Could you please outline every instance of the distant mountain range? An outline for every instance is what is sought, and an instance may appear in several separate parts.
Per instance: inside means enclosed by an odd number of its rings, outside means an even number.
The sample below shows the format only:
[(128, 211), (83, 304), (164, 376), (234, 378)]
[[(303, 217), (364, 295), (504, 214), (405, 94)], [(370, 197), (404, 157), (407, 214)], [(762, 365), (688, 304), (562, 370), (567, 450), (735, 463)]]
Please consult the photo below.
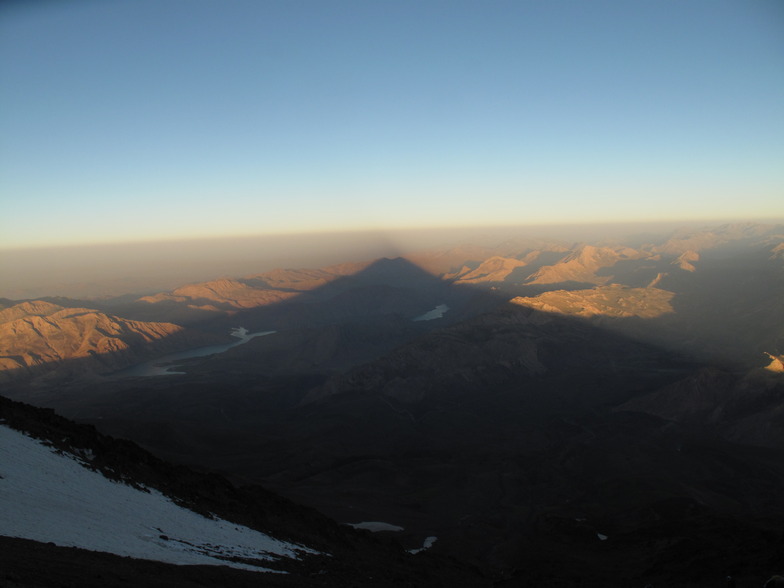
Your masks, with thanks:
[[(56, 410), (109, 434), (131, 439), (163, 459), (224, 474), (236, 484), (255, 483), (319, 510), (342, 523), (376, 522), (408, 550), (420, 548), (427, 537), (438, 537), (427, 552), (434, 557), (456, 557), (482, 571), (465, 584), (593, 586), (664, 585), (715, 586), (730, 575), (749, 586), (784, 568), (784, 225), (741, 224), (680, 231), (646, 239), (583, 242), (507, 239), (495, 246), (462, 244), (405, 255), (314, 269), (285, 269), (182, 286), (156, 295), (90, 302), (61, 299), (6, 301), (0, 313), (0, 347), (6, 396)], [(250, 332), (272, 332), (218, 353), (175, 360), (179, 375), (122, 377), (121, 367), (230, 339), (229, 332), (240, 327)]]
[(207, 344), (216, 339), (171, 323), (144, 322), (125, 319), (88, 308), (67, 308), (40, 300), (16, 304), (0, 311), (0, 378), (18, 379), (43, 374), (52, 381), (120, 369), (149, 358), (181, 348)]
[[(468, 316), (489, 306), (467, 307), (468, 300), (488, 291), (495, 292), (496, 304), (517, 296), (516, 303), (573, 316), (633, 316), (655, 320), (639, 332), (656, 333), (654, 341), (688, 353), (721, 355), (727, 361), (761, 362), (764, 352), (776, 353), (784, 335), (784, 315), (780, 295), (784, 286), (784, 231), (783, 227), (747, 224), (699, 231), (680, 231), (661, 242), (638, 247), (580, 244), (505, 242), (496, 249), (464, 247), (411, 254), (407, 268), (401, 269), (402, 259), (338, 265), (316, 270), (276, 270), (243, 278), (217, 280), (185, 286), (135, 300), (73, 301), (64, 298), (18, 302), (6, 300), (0, 314), (0, 368), (4, 371), (35, 368), (73, 358), (92, 357), (91, 370), (107, 372), (144, 357), (199, 345), (198, 339), (215, 341), (215, 332), (227, 333), (226, 319), (250, 321), (251, 327), (284, 329), (290, 325), (332, 322), (345, 318), (316, 319), (313, 314), (350, 314), (369, 299), (374, 302), (363, 314), (427, 311), (426, 305), (442, 302), (438, 297), (456, 301), (451, 316)], [(374, 285), (375, 295), (355, 294)], [(142, 347), (155, 341), (159, 343), (142, 351)], [(336, 309), (340, 303), (351, 308)]]

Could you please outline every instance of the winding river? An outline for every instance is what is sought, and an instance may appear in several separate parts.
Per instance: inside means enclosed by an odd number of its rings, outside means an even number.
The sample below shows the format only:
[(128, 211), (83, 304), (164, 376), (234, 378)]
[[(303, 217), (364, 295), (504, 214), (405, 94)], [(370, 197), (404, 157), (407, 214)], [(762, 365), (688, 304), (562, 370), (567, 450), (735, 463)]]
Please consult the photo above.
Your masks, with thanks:
[(187, 372), (174, 371), (182, 360), (198, 357), (202, 357), (225, 352), (229, 349), (244, 344), (256, 337), (272, 334), (277, 331), (262, 331), (250, 334), (243, 326), (231, 330), (230, 335), (239, 340), (224, 344), (200, 347), (166, 355), (114, 373), (112, 377), (144, 377), (168, 375), (181, 375)]
[[(205, 346), (170, 354), (115, 372), (111, 376), (116, 378), (164, 376), (169, 375), (182, 375), (187, 372), (176, 371), (177, 367), (186, 359), (201, 357), (222, 353), (234, 347), (244, 344), (256, 337), (272, 334), (277, 332), (273, 330), (250, 333), (243, 326), (231, 330), (230, 335), (238, 340), (228, 343), (219, 345)], [(440, 304), (430, 311), (411, 320), (414, 321), (428, 321), (441, 318), (450, 308), (445, 304)]]

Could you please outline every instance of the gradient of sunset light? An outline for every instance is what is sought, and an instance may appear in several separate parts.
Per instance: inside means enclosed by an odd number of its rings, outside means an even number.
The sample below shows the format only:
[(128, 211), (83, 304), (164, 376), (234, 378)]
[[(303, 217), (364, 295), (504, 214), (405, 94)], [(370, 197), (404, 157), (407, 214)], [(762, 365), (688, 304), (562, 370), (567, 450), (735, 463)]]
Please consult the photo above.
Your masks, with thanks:
[(781, 219), (784, 215), (784, 4), (775, 0), (744, 2), (713, 0), (643, 2), (607, 1), (263, 0), (134, 0), (58, 2), (9, 2), (0, 9), (0, 248), (333, 230), (363, 230), (441, 226), (703, 219)]

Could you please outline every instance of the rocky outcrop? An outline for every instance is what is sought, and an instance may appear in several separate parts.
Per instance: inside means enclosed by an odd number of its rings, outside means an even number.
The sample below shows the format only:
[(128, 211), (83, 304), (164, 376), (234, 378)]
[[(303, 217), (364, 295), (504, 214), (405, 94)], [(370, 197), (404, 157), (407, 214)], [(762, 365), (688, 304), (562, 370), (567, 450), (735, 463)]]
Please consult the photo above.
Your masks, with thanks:
[(699, 261), (700, 257), (699, 253), (689, 250), (680, 255), (672, 264), (685, 271), (692, 272), (696, 271), (696, 267), (692, 264)]
[(777, 356), (769, 353), (765, 354), (771, 359), (770, 363), (764, 368), (768, 371), (776, 373), (784, 373), (784, 355), (779, 355)]
[(13, 305), (0, 311), (0, 325), (15, 320), (32, 316), (44, 316), (58, 311), (63, 309), (63, 307), (41, 300), (36, 300), (32, 301), (27, 301), (19, 304)]
[(305, 293), (320, 291), (343, 278), (368, 278), (371, 274), (379, 272), (379, 267), (393, 265), (395, 260), (381, 259), (372, 261), (340, 264), (320, 269), (278, 269), (237, 279), (224, 278), (207, 282), (186, 285), (169, 292), (160, 293), (140, 298), (138, 302), (178, 309), (183, 312), (194, 311), (204, 311), (225, 314), (233, 314), (239, 311), (277, 304), (290, 300)]
[(652, 318), (675, 312), (671, 304), (674, 295), (672, 292), (655, 288), (630, 288), (618, 285), (612, 285), (591, 289), (571, 291), (561, 290), (547, 292), (535, 297), (516, 297), (511, 303), (542, 311), (586, 318), (598, 316), (621, 318)]
[[(308, 546), (317, 551), (299, 551), (297, 558), (271, 558), (264, 566), (284, 573), (274, 574), (215, 566), (175, 565), (11, 537), (5, 537), (0, 528), (0, 561), (6, 586), (29, 588), (36, 586), (138, 587), (163, 586), (178, 588), (208, 586), (299, 588), (334, 588), (346, 586), (372, 586), (387, 588), (396, 586), (491, 587), (493, 580), (469, 566), (447, 558), (431, 558), (428, 553), (409, 555), (397, 544), (335, 522), (313, 509), (288, 500), (258, 485), (237, 487), (220, 475), (196, 471), (164, 461), (129, 441), (103, 435), (91, 426), (77, 424), (49, 411), (0, 397), (0, 426), (12, 428), (40, 441), (61, 455), (72, 455), (86, 468), (116, 482), (149, 492), (158, 491), (179, 506), (212, 519), (217, 518), (250, 528), (278, 539)], [(167, 543), (171, 539), (150, 529), (151, 535)], [(41, 520), (41, 513), (30, 513), (30, 521)], [(81, 513), (77, 511), (71, 517), (78, 521)], [(239, 557), (226, 557), (232, 561), (241, 562)], [(182, 540), (183, 549), (191, 546)]]
[(323, 386), (312, 391), (305, 399), (306, 403), (348, 392), (369, 393), (407, 404), (417, 404), (432, 398), (454, 397), (477, 390), (510, 387), (517, 388), (530, 378), (554, 377), (561, 372), (579, 373), (583, 370), (594, 370), (596, 365), (612, 365), (613, 377), (625, 369), (633, 369), (638, 376), (649, 369), (649, 363), (658, 361), (656, 353), (647, 346), (591, 326), (588, 322), (561, 315), (536, 311), (519, 304), (507, 304), (493, 311), (429, 334), (392, 352), (383, 358), (332, 378)]
[(634, 399), (620, 406), (619, 410), (641, 412), (686, 425), (695, 431), (707, 430), (719, 433), (725, 438), (742, 444), (784, 448), (784, 369), (780, 358), (769, 354), (772, 360), (767, 367), (753, 369), (744, 374), (733, 373), (715, 368), (704, 368), (686, 378), (673, 383), (651, 394)]
[(142, 297), (139, 301), (153, 304), (164, 302), (186, 304), (189, 308), (215, 311), (247, 309), (279, 302), (292, 297), (294, 293), (278, 290), (257, 288), (237, 280), (227, 279), (221, 279), (203, 283), (191, 284), (178, 288), (169, 293), (160, 293), (155, 295)]
[(518, 259), (495, 256), (484, 261), (475, 269), (464, 268), (465, 271), (457, 276), (456, 283), (463, 284), (474, 284), (492, 282), (502, 282), (509, 278), (512, 273), (519, 268), (525, 267), (527, 263)]
[(737, 378), (730, 374), (716, 369), (705, 368), (650, 395), (634, 399), (623, 405), (618, 409), (648, 413), (669, 420), (689, 423), (700, 422), (712, 422), (716, 420), (722, 404), (726, 403), (735, 393)]
[(528, 279), (527, 284), (553, 284), (567, 282), (589, 283), (598, 285), (608, 283), (612, 277), (608, 274), (600, 275), (599, 270), (612, 267), (620, 261), (643, 258), (645, 254), (630, 248), (619, 248), (599, 247), (591, 245), (583, 245), (559, 262), (553, 265), (542, 267)]
[(175, 324), (128, 320), (88, 308), (66, 308), (43, 301), (28, 301), (0, 311), (0, 378), (8, 379), (55, 370), (77, 373), (104, 372), (122, 369), (158, 353), (165, 353), (212, 342), (213, 338), (186, 330)]
[(339, 274), (331, 273), (325, 269), (312, 270), (308, 269), (297, 270), (291, 269), (276, 269), (269, 272), (248, 276), (243, 282), (254, 287), (280, 290), (301, 291), (309, 291), (325, 285), (336, 278)]
[(737, 223), (722, 225), (717, 227), (698, 229), (685, 229), (677, 231), (665, 242), (655, 248), (659, 252), (676, 256), (690, 251), (699, 252), (727, 244), (736, 244), (741, 243), (748, 244), (774, 238), (781, 238), (782, 225), (777, 225), (750, 223)]

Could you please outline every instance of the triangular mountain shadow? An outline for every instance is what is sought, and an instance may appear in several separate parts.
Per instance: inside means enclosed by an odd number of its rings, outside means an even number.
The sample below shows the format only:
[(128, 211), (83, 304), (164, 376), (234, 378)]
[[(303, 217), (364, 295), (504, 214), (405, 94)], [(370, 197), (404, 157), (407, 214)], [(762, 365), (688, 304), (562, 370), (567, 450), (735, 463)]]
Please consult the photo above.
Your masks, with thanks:
[[(193, 298), (180, 303), (166, 300), (160, 303), (138, 302), (119, 306), (94, 304), (106, 313), (137, 321), (162, 320), (172, 315), (174, 323), (184, 324), (195, 340), (198, 332), (209, 334), (203, 341), (235, 341), (227, 335), (231, 329), (241, 326), (252, 332), (272, 330), (282, 332), (294, 329), (317, 328), (349, 322), (355, 325), (365, 322), (369, 325), (380, 320), (386, 324), (393, 319), (399, 323), (402, 340), (445, 323), (451, 323), (501, 303), (503, 299), (483, 291), (462, 287), (456, 288), (402, 258), (382, 258), (366, 264), (347, 264), (354, 267), (340, 268), (343, 274), (325, 272), (329, 279), (316, 288), (294, 291), (266, 286), (260, 279), (241, 279), (236, 281), (251, 284), (247, 287), (262, 293), (286, 292), (279, 300), (245, 309), (232, 307), (230, 316), (214, 300)], [(91, 357), (70, 359), (58, 363), (60, 375), (56, 374), (38, 383), (62, 381), (62, 372), (78, 376), (95, 369), (97, 365), (128, 367), (127, 360), (112, 358), (118, 353), (108, 350), (103, 353), (91, 352)], [(440, 320), (433, 323), (427, 321), (411, 322), (442, 303), (450, 309)], [(39, 365), (29, 371), (34, 375), (51, 371), (48, 365)], [(184, 346), (180, 343), (170, 345), (171, 352)], [(104, 375), (112, 372), (110, 368), (104, 370)]]
[[(130, 362), (137, 361), (185, 348), (223, 341), (233, 341), (228, 335), (227, 321), (214, 320), (215, 312), (203, 311), (189, 311), (190, 323), (200, 315), (209, 319), (196, 320), (196, 324), (185, 330), (190, 336), (180, 331), (171, 343), (166, 343), (166, 331), (178, 330), (162, 324), (148, 321), (158, 321), (173, 322), (168, 316), (173, 316), (176, 323), (182, 314), (177, 307), (183, 305), (138, 303), (130, 304), (82, 303), (58, 298), (50, 301), (26, 303), (34, 305), (30, 309), (11, 315), (15, 308), (23, 308), (10, 300), (4, 313), (10, 321), (19, 319), (21, 324), (14, 326), (16, 340), (26, 344), (31, 358), (35, 363), (25, 369), (7, 370), (2, 374), (6, 380), (23, 379), (53, 371), (58, 371), (40, 383), (63, 381), (67, 375), (77, 376), (93, 372), (106, 373), (128, 366)], [(37, 320), (38, 306), (43, 314), (42, 320), (46, 323), (48, 319), (46, 313), (61, 310), (60, 314), (68, 314), (68, 319), (72, 324), (72, 341), (63, 341), (64, 362), (54, 358), (49, 365), (45, 357), (58, 357), (49, 347), (50, 341), (41, 340), (40, 347), (47, 353), (36, 356), (35, 341), (45, 336), (37, 330), (32, 320)], [(114, 328), (114, 333), (96, 333), (94, 347), (85, 346), (86, 341), (79, 339), (93, 327), (102, 329), (101, 320), (110, 328)], [(117, 325), (128, 324), (129, 319), (138, 323), (132, 330), (141, 332), (141, 336), (131, 332), (124, 334)], [(68, 357), (67, 353), (73, 348), (82, 348), (87, 350), (83, 357)], [(78, 325), (79, 315), (85, 315), (90, 324)], [(92, 309), (97, 309), (76, 314), (69, 309)], [(57, 340), (69, 337), (65, 331), (58, 334)], [(30, 336), (23, 334), (26, 327), (30, 332)], [(146, 350), (141, 337), (146, 337)], [(6, 362), (17, 361), (10, 356)], [(199, 332), (212, 334), (199, 336)], [(150, 336), (144, 335), (145, 330), (149, 332)]]
[[(535, 296), (549, 290), (590, 290), (595, 284), (574, 282), (553, 284), (519, 284), (523, 275), (511, 275), (502, 283), (491, 282), (471, 284), (449, 282), (436, 277), (404, 258), (383, 258), (370, 262), (345, 264), (317, 270), (279, 270), (233, 281), (261, 295), (261, 302), (252, 308), (232, 307), (230, 316), (215, 300), (198, 298), (199, 288), (208, 293), (219, 280), (185, 287), (191, 298), (163, 297), (160, 302), (140, 302), (104, 307), (104, 312), (137, 320), (164, 318), (168, 312), (187, 319), (187, 336), (179, 335), (170, 341), (164, 336), (147, 350), (148, 357), (167, 349), (173, 351), (187, 347), (187, 341), (198, 341), (201, 332), (202, 341), (237, 342), (227, 335), (232, 328), (245, 327), (251, 332), (277, 330), (275, 336), (257, 339), (223, 354), (217, 363), (195, 358), (186, 369), (203, 376), (223, 361), (234, 360), (229, 367), (235, 375), (245, 370), (242, 364), (255, 365), (250, 374), (326, 374), (368, 361), (433, 329), (453, 324), (496, 308), (514, 295)], [(133, 358), (144, 359), (145, 349), (111, 351), (111, 345), (101, 352), (90, 350), (90, 356), (60, 362), (53, 374), (37, 380), (36, 390), (68, 381), (68, 375), (78, 384), (81, 377), (105, 366), (104, 375), (130, 364)], [(650, 341), (666, 345), (683, 316), (646, 320), (647, 326), (637, 325), (640, 320), (612, 319), (620, 329), (626, 322), (633, 327), (627, 331), (641, 337), (646, 331), (659, 334)], [(656, 273), (661, 276), (662, 262), (622, 260), (613, 266), (621, 282), (632, 286)], [(46, 374), (50, 367), (44, 363), (24, 373), (19, 384), (10, 388), (8, 393), (17, 398), (26, 398), (26, 375)], [(563, 258), (563, 251), (544, 251), (529, 265), (515, 270), (535, 271), (542, 263)], [(442, 305), (449, 309), (436, 320), (413, 321)], [(705, 311), (675, 298), (674, 307), (696, 315)], [(665, 287), (673, 279), (684, 281), (672, 272), (659, 279)], [(599, 269), (598, 275), (608, 274), (609, 269)], [(730, 291), (725, 279), (721, 290)]]
[[(225, 473), (235, 481), (255, 481), (316, 507), (343, 522), (386, 521), (406, 528), (398, 535), (407, 548), (420, 547), (426, 537), (439, 535), (432, 550), (491, 567), (501, 575), (538, 585), (587, 585), (641, 585), (666, 582), (687, 575), (742, 568), (748, 580), (755, 579), (744, 560), (754, 548), (755, 565), (771, 565), (781, 545), (784, 514), (780, 490), (784, 481), (782, 451), (733, 445), (707, 429), (680, 426), (656, 416), (617, 408), (688, 378), (697, 367), (669, 351), (584, 320), (505, 303), (506, 296), (485, 289), (447, 285), (404, 260), (382, 260), (297, 297), (202, 324), (203, 329), (269, 329), (278, 320), (280, 339), (259, 337), (222, 355), (190, 365), (186, 376), (95, 383), (58, 391), (61, 396), (48, 399), (68, 413), (138, 442), (175, 461)], [(440, 303), (456, 305), (443, 318), (432, 321), (412, 320)]]
[[(233, 378), (277, 378), (282, 375), (286, 378), (283, 390), (301, 389), (303, 377), (308, 387), (329, 373), (368, 361), (440, 325), (453, 323), (498, 305), (503, 299), (485, 291), (452, 286), (402, 258), (382, 259), (360, 264), (348, 264), (332, 275), (326, 283), (316, 288), (297, 292), (283, 301), (253, 308), (190, 323), (178, 337), (162, 336), (153, 344), (115, 352), (107, 345), (102, 353), (92, 350), (86, 357), (72, 358), (4, 372), (7, 396), (45, 406), (55, 406), (74, 416), (85, 416), (80, 408), (92, 403), (107, 404), (104, 390), (126, 387), (104, 378), (143, 359), (156, 363), (161, 355), (208, 344), (237, 342), (227, 334), (240, 325), (250, 331), (278, 331), (273, 337), (259, 338), (220, 356), (220, 362), (209, 361), (209, 356), (192, 360), (187, 369), (202, 378), (217, 370), (218, 374), (230, 368)], [(159, 306), (144, 302), (103, 308), (108, 322), (118, 315), (140, 321), (151, 317), (163, 318), (162, 310), (178, 306), (167, 302)], [(413, 320), (444, 304), (449, 309), (437, 320)], [(164, 383), (140, 382), (141, 388), (178, 386), (169, 375)], [(281, 393), (281, 402), (290, 403), (294, 397)]]
[[(663, 318), (649, 321), (650, 331), (661, 331), (651, 340), (663, 345), (674, 345), (680, 350), (702, 351), (734, 361), (741, 356), (743, 362), (763, 361), (762, 352), (778, 353), (775, 315), (782, 310), (774, 298), (762, 300), (757, 293), (776, 292), (781, 279), (759, 264), (772, 260), (777, 229), (744, 225), (684, 236), (662, 246), (665, 255), (644, 254), (638, 259), (627, 259), (627, 249), (615, 255), (610, 249), (579, 246), (570, 254), (560, 245), (557, 250), (524, 248), (516, 253), (508, 246), (478, 252), (468, 248), (465, 255), (486, 256), (487, 271), (460, 283), (463, 262), (453, 255), (436, 254), (433, 258), (453, 281), (438, 279), (401, 257), (308, 270), (276, 270), (255, 276), (186, 285), (173, 291), (145, 297), (132, 303), (115, 300), (93, 305), (110, 318), (172, 322), (192, 330), (184, 335), (166, 337), (160, 325), (149, 325), (148, 330), (156, 331), (154, 345), (135, 345), (130, 353), (124, 335), (114, 335), (80, 349), (72, 361), (58, 361), (72, 356), (43, 355), (20, 361), (11, 351), (0, 363), (38, 363), (32, 370), (6, 370), (2, 375), (11, 379), (45, 373), (52, 367), (45, 362), (53, 359), (58, 369), (50, 377), (38, 381), (45, 387), (72, 376), (78, 378), (96, 371), (106, 373), (162, 352), (182, 349), (198, 339), (197, 331), (209, 334), (212, 342), (235, 342), (228, 334), (230, 329), (242, 326), (252, 331), (276, 330), (288, 337), (293, 331), (347, 325), (370, 328), (372, 322), (386, 330), (396, 321), (396, 337), (350, 361), (364, 361), (428, 330), (451, 324), (491, 309), (513, 296), (535, 296), (549, 290), (589, 290), (601, 283), (674, 290), (677, 295), (673, 301), (676, 319)], [(564, 259), (581, 260), (579, 252), (593, 251), (603, 259), (618, 258), (614, 266), (560, 274), (578, 281), (540, 284), (530, 278), (543, 267)], [(749, 313), (737, 313), (737, 305), (749, 294), (737, 289), (746, 283), (760, 286), (749, 289), (772, 320), (758, 320), (755, 326), (764, 333), (760, 340), (737, 343), (734, 335)], [(710, 269), (712, 256), (720, 263), (732, 262), (733, 251), (744, 251), (737, 243), (744, 243), (749, 257), (730, 272), (715, 271), (706, 279), (694, 279), (695, 262), (700, 276)], [(443, 304), (450, 309), (436, 321), (407, 324), (409, 318), (421, 316)], [(701, 331), (704, 336), (680, 335), (684, 323)], [(548, 271), (545, 281), (559, 276), (559, 271)], [(54, 303), (71, 308), (74, 303), (52, 299)], [(687, 248), (714, 246), (699, 253)], [(601, 262), (588, 255), (591, 266)], [(333, 367), (344, 370), (346, 360)], [(510, 267), (526, 262), (507, 275)], [(731, 241), (740, 236), (753, 241)], [(444, 261), (457, 264), (447, 270)], [(270, 340), (253, 344), (271, 346)], [(689, 260), (680, 262), (685, 250)], [(712, 302), (704, 304), (706, 293)], [(428, 257), (418, 257), (425, 265)]]
[(241, 311), (231, 318), (235, 321), (246, 322), (254, 329), (263, 328), (284, 329), (290, 325), (308, 327), (338, 323), (348, 320), (359, 321), (366, 317), (393, 314), (412, 319), (430, 310), (438, 303), (457, 300), (457, 292), (446, 283), (403, 258), (381, 258), (370, 263), (355, 273), (340, 276), (315, 289), (302, 292), (298, 295), (280, 303)]
[[(767, 559), (778, 550), (784, 513), (778, 490), (784, 481), (781, 450), (761, 450), (728, 444), (696, 426), (683, 427), (650, 415), (615, 408), (686, 378), (696, 368), (667, 352), (581, 320), (503, 304), (491, 312), (426, 334), (377, 360), (329, 378), (315, 381), (234, 377), (231, 370), (183, 376), (164, 386), (161, 378), (115, 391), (92, 405), (95, 425), (133, 438), (172, 459), (230, 475), (234, 481), (253, 480), (344, 522), (384, 521), (405, 527), (397, 535), (407, 548), (417, 547), (427, 536), (439, 536), (432, 550), (510, 574), (545, 585), (563, 577), (563, 563), (568, 562), (567, 586), (578, 586), (584, 577), (596, 578), (596, 585), (618, 586), (721, 570), (740, 569), (747, 579), (754, 574), (742, 564), (749, 544)], [(697, 541), (715, 546), (711, 554), (682, 558), (676, 553), (689, 545), (664, 541), (686, 527)], [(302, 398), (303, 389), (327, 391), (301, 403), (282, 403), (280, 398)], [(764, 521), (753, 515), (766, 504)], [(727, 471), (745, 473), (728, 481)]]

